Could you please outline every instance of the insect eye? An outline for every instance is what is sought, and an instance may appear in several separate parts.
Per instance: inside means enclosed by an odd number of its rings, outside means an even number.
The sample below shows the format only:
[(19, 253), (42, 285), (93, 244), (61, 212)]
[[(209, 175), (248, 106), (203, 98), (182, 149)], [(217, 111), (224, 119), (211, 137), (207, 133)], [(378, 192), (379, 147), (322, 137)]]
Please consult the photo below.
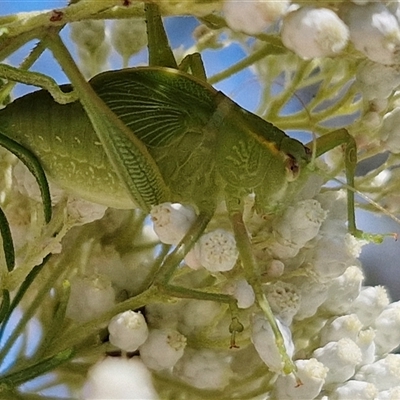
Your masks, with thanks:
[(289, 182), (296, 180), (300, 172), (300, 167), (297, 161), (293, 156), (289, 155), (288, 154), (286, 161), (287, 178)]

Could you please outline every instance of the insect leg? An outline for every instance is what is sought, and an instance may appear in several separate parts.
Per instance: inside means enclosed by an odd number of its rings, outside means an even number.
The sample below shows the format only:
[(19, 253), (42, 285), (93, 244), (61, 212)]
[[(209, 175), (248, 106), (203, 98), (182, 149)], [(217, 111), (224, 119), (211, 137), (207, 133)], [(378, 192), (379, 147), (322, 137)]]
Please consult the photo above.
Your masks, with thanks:
[(146, 3), (145, 6), (145, 11), (147, 28), (149, 59), (149, 66), (155, 66), (168, 67), (178, 69), (177, 64), (169, 43), (160, 14), (159, 8), (156, 4)]
[(227, 203), (228, 209), (242, 265), (246, 279), (252, 287), (254, 291), (257, 303), (271, 327), (275, 337), (275, 342), (282, 360), (283, 372), (287, 374), (297, 371), (292, 360), (287, 353), (282, 335), (267, 299), (263, 291), (259, 274), (259, 270), (253, 252), (248, 232), (243, 220), (243, 208), (240, 203), (238, 208), (238, 199), (227, 197)]
[(346, 173), (346, 177), (348, 188), (347, 193), (348, 230), (355, 236), (362, 236), (362, 232), (356, 228), (354, 192), (350, 189), (354, 187), (354, 182), (355, 170), (357, 162), (357, 147), (354, 138), (349, 134), (347, 130), (343, 128), (344, 129), (339, 129), (317, 138), (315, 142), (309, 142), (306, 146), (311, 149), (315, 148), (315, 156), (317, 157), (340, 145), (344, 146), (344, 158)]
[(71, 81), (99, 139), (117, 174), (126, 187), (133, 200), (142, 210), (149, 212), (152, 205), (158, 204), (168, 199), (168, 190), (157, 165), (144, 144), (135, 135), (108, 107), (99, 97), (85, 79), (77, 67), (69, 52), (61, 40), (57, 32), (49, 31), (49, 35), (45, 39), (46, 45), (49, 47)]

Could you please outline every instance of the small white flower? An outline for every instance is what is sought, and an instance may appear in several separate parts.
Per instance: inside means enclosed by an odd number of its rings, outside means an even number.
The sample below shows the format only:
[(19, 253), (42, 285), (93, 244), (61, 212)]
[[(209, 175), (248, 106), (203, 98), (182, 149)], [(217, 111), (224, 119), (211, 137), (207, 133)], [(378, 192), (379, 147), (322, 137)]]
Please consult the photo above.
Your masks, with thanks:
[(303, 7), (291, 12), (284, 17), (281, 34), (283, 44), (302, 58), (311, 58), (329, 56), (339, 52), (346, 46), (349, 36), (348, 28), (335, 13), (331, 10), (324, 8)]
[(383, 354), (388, 353), (400, 346), (400, 301), (392, 303), (387, 306), (374, 321), (373, 326), (376, 330), (376, 336), (375, 341), (377, 354)]
[(358, 315), (359, 319), (364, 323), (364, 322), (358, 313), (353, 307), (354, 303), (353, 302), (357, 297), (361, 291), (362, 283), (364, 276), (361, 269), (356, 266), (351, 266), (340, 276), (332, 280), (329, 285), (327, 292), (327, 301), (323, 304), (323, 308), (332, 313), (339, 315), (345, 313), (350, 309)]
[(362, 328), (362, 324), (355, 313), (343, 316), (335, 317), (327, 322), (321, 331), (320, 338), (320, 347), (330, 342), (337, 341), (343, 338), (348, 338), (356, 342), (359, 334)]
[(74, 22), (70, 24), (70, 32), (71, 39), (78, 45), (78, 54), (81, 61), (83, 71), (85, 75), (89, 77), (94, 75), (100, 71), (105, 67), (110, 48), (108, 41), (106, 40), (105, 29), (105, 22), (102, 20), (86, 20), (82, 21)]
[(282, 276), (282, 275), (284, 272), (285, 266), (283, 262), (279, 260), (273, 259), (267, 269), (267, 274), (269, 277), (276, 278)]
[(380, 391), (389, 389), (394, 387), (398, 385), (400, 381), (400, 354), (388, 354), (386, 357), (377, 361), (372, 364), (368, 364), (361, 367), (355, 376), (355, 379), (360, 381), (369, 382), (375, 385)]
[(115, 293), (109, 278), (103, 275), (92, 275), (94, 276), (80, 278), (80, 277), (74, 278), (71, 282), (71, 290), (66, 313), (67, 316), (72, 319), (79, 322), (85, 322), (92, 319), (113, 307), (115, 303)]
[(298, 254), (300, 250), (298, 246), (292, 243), (287, 240), (283, 240), (278, 234), (277, 237), (275, 237), (273, 242), (268, 244), (268, 249), (271, 253), (272, 257), (281, 259), (285, 260), (286, 259), (290, 259), (294, 257)]
[(215, 351), (204, 349), (198, 350), (186, 349), (184, 355), (177, 363), (174, 368), (174, 374), (189, 384), (200, 389), (217, 390), (221, 390), (227, 386), (233, 374), (229, 364), (229, 358), (222, 353)]
[(172, 368), (183, 355), (186, 344), (186, 338), (176, 330), (166, 329), (161, 330), (155, 329), (150, 331), (150, 333), (146, 341), (139, 348), (141, 358), (147, 367), (157, 371)]
[(221, 229), (217, 229), (201, 236), (201, 237), (195, 246), (194, 251), (200, 264), (210, 272), (222, 272), (231, 270), (235, 265), (239, 254), (236, 245), (235, 237), (228, 231)]
[(400, 386), (395, 386), (397, 387), (393, 387), (388, 390), (383, 391), (379, 392), (379, 395), (375, 398), (378, 400), (395, 400), (400, 399)]
[(329, 368), (328, 374), (326, 378), (326, 384), (344, 382), (353, 376), (355, 372), (355, 368), (362, 358), (361, 351), (354, 341), (347, 338), (343, 338), (336, 342), (331, 342), (322, 347), (315, 350), (312, 356)]
[[(274, 398), (279, 399), (291, 400), (306, 399), (313, 399), (320, 393), (325, 381), (328, 369), (321, 363), (313, 358), (303, 360), (296, 360), (295, 364), (297, 368), (296, 375), (292, 374), (286, 375), (280, 375), (274, 385), (275, 394)], [(301, 381), (300, 386), (296, 380), (296, 377)]]
[(237, 305), (238, 307), (243, 309), (251, 307), (254, 304), (255, 300), (255, 296), (254, 291), (250, 284), (244, 279), (240, 279), (240, 280), (236, 282), (234, 291), (233, 295), (237, 300)]
[(399, 130), (400, 122), (400, 107), (398, 107), (393, 110), (385, 115), (383, 119), (383, 123), (381, 129), (381, 135), (382, 143), (386, 149), (396, 154), (400, 153), (400, 128)]
[(271, 308), (274, 313), (285, 325), (290, 326), (290, 325), (300, 306), (300, 296), (297, 289), (295, 285), (287, 282), (278, 281), (274, 283), (266, 286), (266, 296)]
[(354, 380), (350, 380), (345, 383), (341, 385), (337, 385), (330, 388), (329, 393), (329, 400), (373, 400), (377, 399), (378, 390), (373, 384), (366, 382), (362, 382)]
[(111, 35), (111, 43), (118, 53), (122, 56), (124, 68), (128, 65), (130, 57), (142, 49), (147, 43), (146, 24), (144, 19), (136, 18), (129, 19), (114, 20), (112, 24)]
[(289, 242), (299, 248), (303, 247), (306, 243), (315, 237), (318, 233), (321, 226), (327, 215), (327, 211), (323, 210), (319, 202), (313, 199), (300, 201), (294, 206), (288, 207), (283, 216), (275, 221), (274, 220), (273, 227), (277, 234), (284, 240)]
[(362, 359), (360, 365), (370, 364), (375, 361), (375, 356), (376, 346), (374, 340), (376, 335), (374, 330), (370, 327), (369, 329), (361, 331), (356, 339), (356, 343), (360, 349), (362, 353)]
[(363, 94), (364, 100), (387, 99), (392, 94), (394, 90), (400, 83), (400, 72), (397, 66), (384, 65), (366, 60), (358, 66), (356, 74), (356, 81)]
[(318, 282), (314, 280), (307, 277), (298, 277), (291, 280), (291, 283), (295, 285), (299, 294), (300, 298), (300, 303), (299, 308), (295, 316), (295, 320), (302, 320), (306, 318), (312, 317), (317, 311), (320, 306), (324, 303), (327, 298), (328, 294), (326, 285)]
[(314, 247), (310, 262), (320, 282), (327, 282), (342, 275), (346, 270), (355, 260), (347, 249), (345, 236), (338, 236), (326, 235), (321, 238)]
[(285, 0), (278, 1), (264, 0), (255, 0), (247, 2), (239, 2), (235, 0), (224, 0), (223, 5), (223, 11), (228, 26), (235, 31), (241, 31), (247, 34), (252, 35), (259, 34), (270, 26), (273, 22), (286, 13), (286, 12), (291, 1)]
[[(282, 373), (282, 358), (276, 344), (276, 339), (270, 324), (263, 315), (258, 314), (253, 317), (252, 324), (251, 340), (258, 354), (271, 371), (278, 373)], [(294, 351), (294, 345), (289, 327), (286, 326), (276, 319), (277, 324), (281, 332), (284, 339), (284, 343), (288, 356), (292, 358)]]
[(138, 349), (138, 347), (145, 342), (148, 336), (148, 327), (143, 315), (139, 312), (128, 310), (113, 317), (110, 321), (108, 326), (108, 330), (110, 334), (109, 339), (110, 343), (124, 351), (128, 352), (132, 352)]
[(387, 9), (385, 5), (379, 2), (371, 2), (361, 6), (349, 3), (343, 8), (341, 15), (349, 28), (350, 34), (350, 38), (356, 49), (364, 53), (370, 59), (378, 63), (385, 64), (394, 64), (399, 61), (398, 54), (400, 46), (400, 28), (395, 16)]
[(107, 209), (107, 207), (103, 205), (90, 202), (80, 198), (76, 198), (72, 196), (69, 196), (67, 205), (68, 215), (74, 225), (77, 226), (83, 225), (100, 219), (103, 217)]
[(196, 214), (192, 206), (185, 206), (178, 203), (167, 203), (169, 202), (152, 207), (150, 215), (154, 225), (154, 230), (162, 243), (176, 245), (182, 240), (184, 236), (189, 230), (196, 218)]
[(190, 300), (182, 307), (179, 318), (181, 323), (179, 331), (186, 335), (191, 333), (202, 327), (212, 325), (213, 320), (221, 313), (221, 306), (219, 303), (212, 301), (206, 301)]
[(364, 287), (361, 291), (357, 298), (352, 302), (349, 309), (352, 313), (356, 313), (358, 317), (364, 326), (368, 326), (372, 324), (389, 303), (389, 299), (385, 288), (381, 286), (377, 286), (373, 287)]
[(83, 389), (83, 398), (86, 400), (112, 399), (149, 400), (158, 400), (159, 397), (152, 383), (151, 373), (145, 366), (139, 357), (133, 357), (129, 359), (118, 357), (108, 357), (94, 364), (89, 370), (87, 380)]

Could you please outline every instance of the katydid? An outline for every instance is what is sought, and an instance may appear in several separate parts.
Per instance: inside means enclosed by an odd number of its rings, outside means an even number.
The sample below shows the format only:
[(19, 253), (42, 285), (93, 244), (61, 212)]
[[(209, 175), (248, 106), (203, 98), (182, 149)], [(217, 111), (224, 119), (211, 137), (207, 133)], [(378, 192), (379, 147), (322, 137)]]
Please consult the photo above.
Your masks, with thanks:
[[(25, 147), (35, 155), (49, 176), (67, 190), (86, 199), (117, 208), (141, 208), (145, 211), (164, 201), (178, 202), (194, 205), (198, 211), (197, 221), (172, 253), (168, 255), (152, 284), (169, 293), (176, 293), (169, 283), (175, 269), (205, 229), (219, 202), (226, 201), (242, 264), (248, 281), (253, 287), (259, 305), (272, 326), (284, 365), (285, 373), (295, 370), (285, 351), (282, 338), (262, 289), (250, 241), (243, 222), (243, 199), (249, 194), (255, 193), (255, 209), (265, 213), (277, 213), (302, 188), (309, 174), (312, 157), (312, 145), (305, 146), (268, 122), (242, 108), (202, 79), (178, 70), (167, 40), (160, 17), (154, 5), (148, 5), (147, 10), (150, 62), (151, 66), (104, 72), (96, 76), (87, 85), (56, 33), (50, 33), (43, 41), (51, 50), (71, 81), (72, 86), (61, 86), (62, 91), (76, 90), (81, 101), (63, 105), (56, 103), (48, 92), (42, 90), (17, 99), (0, 112), (0, 132)], [(316, 156), (340, 144), (346, 144), (346, 161), (349, 185), (352, 187), (356, 152), (354, 141), (346, 130), (340, 130), (316, 140), (314, 152)], [(221, 299), (218, 295), (187, 290), (184, 296), (214, 300)], [(353, 192), (349, 191), (349, 229), (355, 233)], [(235, 301), (226, 295), (226, 303)]]

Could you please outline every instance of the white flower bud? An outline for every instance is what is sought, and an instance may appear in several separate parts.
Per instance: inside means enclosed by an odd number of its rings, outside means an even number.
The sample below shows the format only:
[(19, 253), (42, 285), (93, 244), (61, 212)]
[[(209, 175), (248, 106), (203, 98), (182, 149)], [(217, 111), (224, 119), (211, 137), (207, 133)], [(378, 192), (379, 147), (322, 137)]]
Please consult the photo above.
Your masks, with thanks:
[(358, 317), (364, 326), (368, 326), (372, 324), (383, 310), (389, 304), (389, 300), (386, 289), (382, 286), (378, 286), (374, 287), (366, 287), (362, 288), (361, 292), (351, 305), (349, 311), (358, 315)]
[[(263, 315), (254, 315), (252, 322), (252, 328), (251, 339), (258, 354), (271, 371), (278, 373), (282, 373), (282, 358), (276, 344), (276, 339), (270, 324)], [(292, 357), (294, 352), (294, 342), (293, 344), (291, 333), (289, 328), (276, 319), (277, 324), (282, 334), (286, 351), (289, 357)]]
[(359, 365), (371, 364), (375, 359), (375, 352), (376, 348), (374, 340), (376, 335), (374, 330), (371, 328), (360, 332), (358, 338), (356, 339), (356, 343), (359, 347), (362, 353), (362, 360)]
[(325, 219), (327, 215), (327, 211), (323, 210), (319, 202), (313, 199), (300, 201), (294, 206), (288, 207), (283, 216), (273, 223), (273, 228), (281, 238), (299, 248), (303, 247), (306, 243), (315, 237), (318, 233), (322, 223)]
[(250, 284), (244, 279), (240, 279), (240, 280), (236, 282), (234, 291), (233, 295), (237, 300), (237, 305), (238, 307), (243, 309), (251, 307), (254, 304), (255, 300), (255, 296), (254, 291)]
[(400, 399), (400, 386), (396, 386), (396, 387), (391, 388), (388, 390), (383, 391), (379, 392), (379, 395), (375, 398), (378, 400), (396, 400)]
[(349, 28), (350, 34), (350, 38), (356, 49), (365, 54), (369, 59), (382, 64), (396, 64), (399, 60), (398, 54), (400, 46), (400, 30), (398, 22), (393, 14), (381, 2), (371, 2), (363, 6), (347, 3), (343, 10), (342, 15), (343, 19)]
[(324, 8), (302, 7), (287, 14), (283, 21), (281, 36), (284, 45), (301, 57), (306, 58), (324, 57), (338, 53), (346, 46), (349, 36), (348, 28), (335, 13), (331, 10)]
[(83, 225), (100, 219), (103, 217), (107, 209), (107, 207), (103, 205), (90, 202), (83, 199), (72, 197), (74, 196), (69, 196), (67, 206), (68, 215), (74, 225), (77, 226)]
[(102, 70), (109, 54), (110, 46), (106, 40), (105, 29), (105, 22), (102, 20), (83, 20), (85, 21), (74, 22), (70, 24), (70, 37), (78, 45), (78, 54), (81, 60), (85, 75), (91, 76)]
[(400, 124), (400, 107), (398, 107), (393, 110), (385, 115), (383, 119), (383, 123), (381, 129), (381, 136), (382, 142), (385, 147), (385, 149), (391, 152), (396, 154), (400, 153), (400, 132), (399, 128)]
[(319, 240), (313, 250), (314, 250), (310, 262), (320, 282), (327, 282), (342, 275), (345, 271), (354, 261), (354, 259), (348, 250), (346, 240), (346, 236), (336, 236), (326, 235)]
[(361, 367), (355, 376), (355, 379), (366, 382), (369, 382), (375, 385), (380, 391), (389, 389), (393, 387), (397, 386), (400, 381), (400, 354), (389, 354), (384, 358), (379, 360), (372, 364), (365, 365)]
[(139, 312), (128, 310), (113, 317), (110, 321), (108, 327), (110, 343), (124, 351), (128, 352), (132, 352), (138, 349), (138, 347), (144, 343), (148, 336), (148, 327), (143, 315)]
[(283, 262), (279, 260), (273, 259), (267, 269), (267, 274), (269, 277), (276, 278), (282, 276), (282, 275), (284, 272), (285, 266)]
[(77, 277), (71, 281), (71, 290), (66, 313), (68, 317), (78, 322), (85, 322), (95, 318), (113, 307), (115, 303), (115, 293), (109, 278), (103, 275), (93, 275), (95, 276), (81, 278)]
[(363, 116), (362, 118), (362, 122), (363, 126), (372, 130), (373, 129), (377, 128), (381, 125), (382, 121), (381, 115), (378, 112), (374, 111), (367, 111)]
[(224, 0), (223, 5), (223, 11), (227, 25), (234, 31), (241, 31), (247, 34), (252, 35), (259, 34), (270, 26), (273, 22), (286, 13), (286, 12), (291, 1), (285, 0), (278, 1), (264, 0), (256, 0), (248, 2), (238, 2), (235, 0)]
[(291, 280), (291, 283), (295, 285), (300, 296), (300, 304), (299, 309), (295, 317), (296, 320), (302, 320), (310, 317), (314, 315), (321, 304), (323, 304), (327, 298), (327, 286), (323, 284), (309, 278), (298, 277)]
[(128, 65), (130, 57), (141, 50), (147, 43), (146, 24), (144, 19), (136, 18), (127, 19), (114, 20), (112, 24), (111, 35), (111, 42), (116, 51), (122, 56), (124, 68)]
[(333, 387), (329, 390), (329, 400), (374, 400), (377, 398), (378, 390), (373, 384), (367, 382), (363, 382), (352, 380), (350, 380), (342, 385), (338, 385)]
[(229, 271), (235, 266), (238, 256), (238, 252), (234, 236), (228, 231), (221, 229), (217, 229), (201, 236), (195, 246), (194, 251), (200, 264), (210, 272), (218, 272)]
[(146, 341), (139, 348), (141, 358), (147, 367), (156, 371), (166, 369), (172, 368), (183, 355), (186, 344), (186, 338), (177, 331), (169, 329), (157, 330), (159, 329), (150, 330), (150, 333)]
[(186, 349), (184, 355), (177, 363), (174, 368), (174, 374), (189, 384), (200, 389), (217, 390), (221, 390), (229, 384), (229, 380), (233, 377), (233, 373), (229, 365), (229, 357), (225, 356), (221, 353), (205, 349), (199, 350)]
[(266, 296), (271, 308), (275, 315), (279, 318), (281, 322), (288, 326), (290, 325), (300, 306), (300, 296), (294, 284), (278, 281), (272, 284), (271, 284), (266, 287)]
[(394, 90), (400, 83), (400, 72), (397, 66), (388, 66), (369, 61), (361, 62), (358, 67), (356, 75), (356, 81), (363, 94), (364, 100), (387, 99), (392, 94)]
[(86, 400), (112, 399), (151, 400), (158, 400), (159, 397), (152, 383), (151, 373), (145, 366), (139, 357), (133, 357), (129, 359), (118, 357), (108, 357), (100, 361), (90, 368), (86, 382), (83, 391), (83, 398)]
[(188, 335), (192, 332), (202, 327), (207, 326), (213, 325), (213, 321), (221, 312), (221, 306), (219, 303), (212, 301), (207, 301), (189, 300), (182, 308), (179, 317), (181, 323), (179, 329), (184, 335)]
[[(311, 359), (301, 360), (296, 360), (295, 364), (297, 368), (296, 375), (292, 374), (286, 375), (280, 375), (274, 385), (275, 396), (272, 398), (289, 400), (308, 399), (314, 399), (320, 393), (325, 381), (328, 369), (321, 363), (312, 357)], [(296, 377), (301, 381), (300, 386), (296, 380)]]
[(298, 246), (293, 244), (286, 240), (284, 240), (278, 236), (272, 243), (268, 244), (268, 249), (271, 253), (271, 256), (275, 258), (284, 259), (290, 259), (296, 256), (299, 252), (299, 248)]
[(163, 203), (152, 207), (150, 215), (154, 225), (154, 230), (162, 243), (175, 245), (178, 244), (189, 230), (196, 218), (196, 214), (192, 206), (184, 206), (178, 203)]
[(321, 331), (320, 338), (320, 347), (330, 342), (337, 341), (343, 338), (347, 338), (353, 340), (355, 343), (362, 328), (362, 324), (358, 318), (356, 314), (351, 314), (333, 318), (332, 320), (328, 321)]
[(351, 306), (354, 300), (358, 296), (361, 291), (362, 282), (364, 278), (362, 271), (358, 266), (349, 266), (344, 273), (344, 274), (332, 280), (327, 291), (327, 299), (323, 305), (323, 308), (333, 314), (341, 314), (346, 313), (350, 308), (354, 314), (355, 312), (361, 320), (363, 322), (357, 312)]
[(329, 368), (328, 374), (326, 378), (326, 384), (344, 382), (353, 376), (355, 371), (355, 368), (362, 358), (361, 351), (352, 339), (344, 338), (336, 342), (331, 342), (322, 347), (315, 350), (312, 356)]
[(376, 319), (373, 325), (376, 331), (376, 336), (375, 340), (376, 348), (376, 354), (383, 354), (388, 353), (400, 346), (400, 301), (392, 303), (387, 306)]

